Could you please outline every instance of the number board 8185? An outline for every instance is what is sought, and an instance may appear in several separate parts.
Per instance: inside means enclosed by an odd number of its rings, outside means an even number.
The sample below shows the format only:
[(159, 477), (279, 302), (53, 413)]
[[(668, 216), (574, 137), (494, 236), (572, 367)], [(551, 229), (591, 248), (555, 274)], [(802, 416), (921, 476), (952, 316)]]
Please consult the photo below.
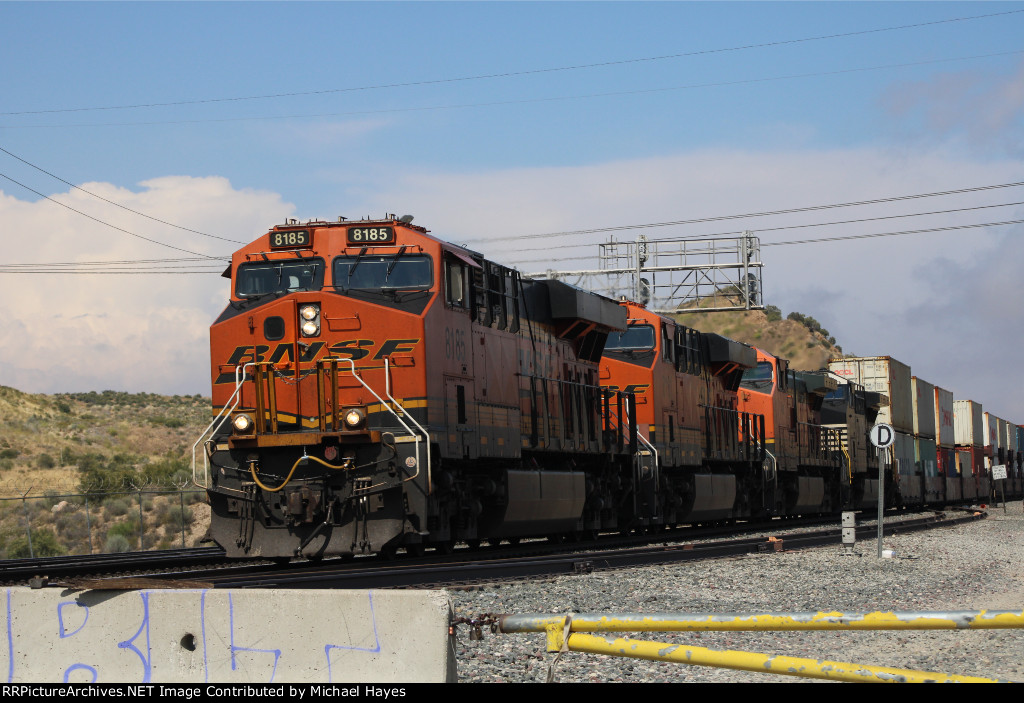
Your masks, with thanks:
[(289, 231), (274, 231), (270, 233), (270, 245), (271, 249), (282, 248), (307, 247), (311, 245), (312, 241), (309, 230), (293, 230)]
[(395, 232), (393, 228), (389, 226), (375, 226), (371, 227), (352, 227), (347, 230), (347, 242), (350, 244), (389, 244), (395, 242)]

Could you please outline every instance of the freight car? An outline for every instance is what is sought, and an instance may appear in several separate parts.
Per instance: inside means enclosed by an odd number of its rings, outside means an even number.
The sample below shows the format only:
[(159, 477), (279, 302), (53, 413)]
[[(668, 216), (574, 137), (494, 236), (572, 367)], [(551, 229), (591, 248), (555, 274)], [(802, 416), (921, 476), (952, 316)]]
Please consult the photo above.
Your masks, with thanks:
[[(456, 540), (475, 544), (543, 535), (551, 538), (741, 518), (835, 512), (847, 506), (869, 507), (879, 491), (864, 433), (885, 405), (883, 394), (864, 391), (853, 379), (789, 370), (785, 360), (718, 335), (701, 333), (629, 301), (616, 301), (551, 280), (531, 280), (471, 250), (443, 241), (403, 216), (281, 224), (235, 252), (225, 276), (231, 280), (230, 301), (211, 327), (211, 377), (215, 419), (195, 447), (204, 453), (194, 464), (196, 482), (207, 488), (212, 509), (211, 536), (231, 556), (304, 557), (451, 549)], [(984, 430), (1007, 439), (1000, 455), (1019, 478), (1022, 453), (1006, 422)], [(962, 464), (959, 447), (941, 466)], [(886, 485), (903, 477), (890, 469)], [(987, 484), (962, 490), (983, 494)]]

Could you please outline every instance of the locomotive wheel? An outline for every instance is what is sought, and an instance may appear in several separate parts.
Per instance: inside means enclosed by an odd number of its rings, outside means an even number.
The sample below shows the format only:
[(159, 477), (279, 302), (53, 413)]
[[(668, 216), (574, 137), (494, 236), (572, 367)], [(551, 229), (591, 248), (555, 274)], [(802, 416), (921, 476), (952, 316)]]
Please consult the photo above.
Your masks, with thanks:
[(418, 544), (414, 544), (406, 545), (405, 548), (406, 553), (411, 557), (421, 557), (425, 554), (425, 549), (424, 544), (420, 543)]
[(470, 539), (465, 541), (467, 545), (468, 545), (470, 549), (477, 550), (481, 545), (481, 539)]
[(433, 545), (438, 554), (447, 555), (451, 554), (454, 550), (454, 544), (451, 540), (439, 542)]
[(382, 559), (389, 561), (395, 559), (397, 551), (397, 547), (392, 545), (388, 545), (381, 548), (377, 555)]

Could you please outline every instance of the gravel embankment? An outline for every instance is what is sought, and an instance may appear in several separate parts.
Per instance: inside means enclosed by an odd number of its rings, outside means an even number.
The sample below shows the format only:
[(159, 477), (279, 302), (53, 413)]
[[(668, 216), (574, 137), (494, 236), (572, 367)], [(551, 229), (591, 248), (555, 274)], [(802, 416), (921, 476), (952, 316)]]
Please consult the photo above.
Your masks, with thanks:
[[(473, 590), (451, 592), (457, 616), (478, 617), (484, 613), (651, 612), (723, 613), (821, 611), (847, 612), (961, 610), (1024, 610), (1024, 512), (1020, 501), (1014, 501), (1005, 515), (1002, 506), (989, 509), (989, 518), (963, 526), (884, 538), (884, 546), (895, 551), (894, 559), (877, 559), (875, 540), (857, 542), (856, 555), (845, 555), (836, 547), (560, 577), (531, 583), (497, 584)], [(1024, 682), (1024, 630), (983, 630), (975, 631), (678, 633), (639, 633), (635, 639), (680, 643), (722, 650), (736, 650), (1001, 679)], [(485, 629), (483, 641), (470, 641), (467, 628), (460, 625), (457, 646), (459, 682), (544, 682), (555, 655), (546, 651), (544, 634), (492, 634)], [(557, 663), (555, 680), (562, 682), (741, 682), (798, 681), (794, 677), (569, 652)]]

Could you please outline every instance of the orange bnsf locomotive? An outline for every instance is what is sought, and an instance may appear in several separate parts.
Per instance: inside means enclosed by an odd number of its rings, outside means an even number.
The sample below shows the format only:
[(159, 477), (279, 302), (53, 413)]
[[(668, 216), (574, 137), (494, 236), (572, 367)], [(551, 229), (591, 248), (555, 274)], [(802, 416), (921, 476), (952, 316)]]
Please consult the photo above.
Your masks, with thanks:
[(631, 395), (601, 390), (597, 368), (608, 332), (625, 329), (625, 310), (611, 300), (552, 281), (522, 280), (516, 272), (431, 236), (407, 218), (280, 225), (232, 255), (231, 301), (211, 328), (213, 403), (219, 415), (206, 446), (206, 483), (212, 508), (211, 537), (232, 556), (293, 557), (450, 548), (455, 540), (476, 541), (592, 530), (620, 524), (622, 484), (630, 479)]
[[(553, 537), (740, 518), (825, 513), (871, 507), (884, 487), (887, 505), (906, 504), (913, 478), (928, 479), (928, 466), (911, 475), (912, 454), (889, 467), (879, 487), (877, 455), (868, 445), (867, 432), (887, 398), (843, 377), (789, 370), (785, 360), (724, 337), (696, 331), (633, 302), (619, 302), (551, 280), (530, 280), (472, 251), (437, 239), (406, 217), (379, 220), (291, 223), (276, 227), (232, 255), (230, 302), (211, 327), (214, 420), (207, 432), (202, 479), (212, 506), (211, 536), (231, 556), (293, 557), (449, 550), (457, 540), (473, 544), (535, 536)], [(1024, 442), (993, 418), (993, 445), (1006, 433), (1004, 456), (1019, 495)], [(988, 495), (972, 476), (964, 468), (963, 497)]]

